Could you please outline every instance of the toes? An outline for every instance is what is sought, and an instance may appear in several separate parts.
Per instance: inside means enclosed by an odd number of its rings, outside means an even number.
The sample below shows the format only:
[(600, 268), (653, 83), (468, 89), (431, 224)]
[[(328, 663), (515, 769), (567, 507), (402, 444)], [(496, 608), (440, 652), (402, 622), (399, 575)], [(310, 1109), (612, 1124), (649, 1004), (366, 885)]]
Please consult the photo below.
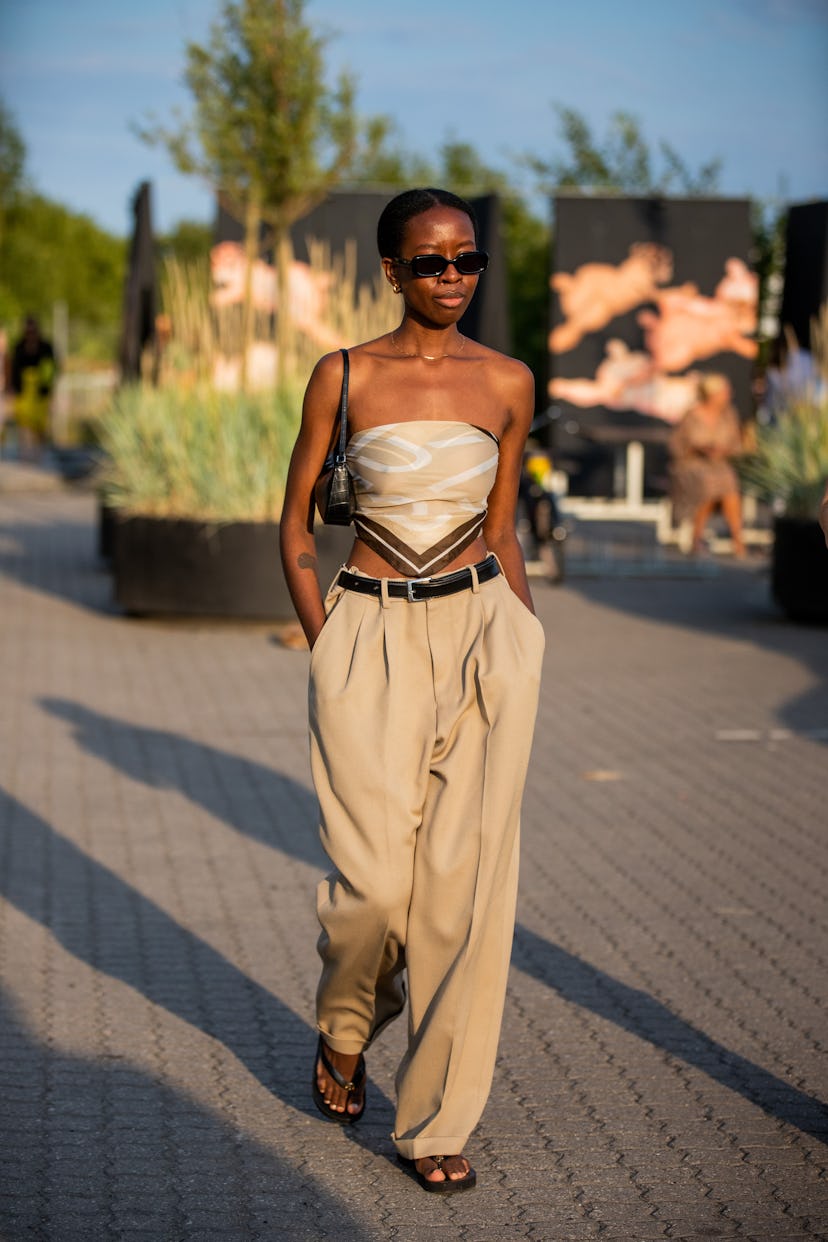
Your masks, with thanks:
[(419, 1171), (428, 1181), (440, 1182), (446, 1180), (446, 1174), (433, 1158), (427, 1157), (416, 1162)]
[(467, 1159), (461, 1155), (426, 1157), (415, 1159), (415, 1166), (418, 1173), (429, 1182), (439, 1183), (447, 1180), (460, 1181), (467, 1177), (471, 1172), (471, 1167)]
[(343, 1112), (345, 1106), (340, 1097), (339, 1089), (329, 1080), (320, 1067), (317, 1067), (317, 1086), (323, 1098), (324, 1102), (327, 1106), (335, 1111)]
[(337, 1112), (348, 1112), (352, 1114), (357, 1114), (361, 1112), (363, 1101), (362, 1092), (358, 1095), (352, 1092), (346, 1093), (336, 1084), (332, 1083), (322, 1069), (318, 1066), (317, 1075), (317, 1086), (326, 1106)]

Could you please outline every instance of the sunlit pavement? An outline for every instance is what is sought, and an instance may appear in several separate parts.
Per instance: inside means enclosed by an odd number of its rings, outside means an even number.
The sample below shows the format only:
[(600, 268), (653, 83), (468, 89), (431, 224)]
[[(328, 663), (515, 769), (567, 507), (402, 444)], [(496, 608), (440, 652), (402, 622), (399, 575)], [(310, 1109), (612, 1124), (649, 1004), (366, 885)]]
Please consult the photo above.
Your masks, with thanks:
[(90, 495), (59, 491), (0, 493), (0, 957), (3, 1011), (0, 1023), (0, 1236), (7, 1242), (389, 1239), (453, 1242), (747, 1238), (759, 1241), (828, 1238), (826, 1014), (828, 851), (828, 631), (790, 626), (770, 606), (766, 576), (754, 563), (695, 578), (574, 577), (562, 588), (536, 583), (536, 603), (547, 633), (545, 680), (525, 809), (521, 898), (499, 1064), (489, 1105), (467, 1151), (479, 1174), (476, 1192), (447, 1199), (424, 1195), (396, 1164), (390, 1144), (392, 1080), (403, 1030), (389, 1032), (370, 1053), (367, 1117), (348, 1131), (324, 1123), (310, 1101), (315, 945), (314, 887), (322, 872), (305, 740), (307, 655), (279, 645), (273, 626), (179, 624), (123, 619), (112, 604), (110, 576), (96, 559), (95, 506)]

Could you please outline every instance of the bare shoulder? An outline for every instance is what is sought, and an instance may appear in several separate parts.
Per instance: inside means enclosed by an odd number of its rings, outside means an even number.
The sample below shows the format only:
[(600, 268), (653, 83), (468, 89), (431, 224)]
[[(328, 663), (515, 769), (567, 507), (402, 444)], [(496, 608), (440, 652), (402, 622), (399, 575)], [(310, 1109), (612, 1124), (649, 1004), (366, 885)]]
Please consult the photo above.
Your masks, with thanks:
[(506, 413), (507, 425), (516, 422), (520, 424), (530, 422), (534, 410), (535, 390), (534, 377), (529, 367), (521, 361), (493, 349), (475, 343), (472, 359), (484, 363), (488, 381), (497, 396), (498, 402)]
[(503, 363), (502, 370), (503, 384), (514, 394), (517, 401), (522, 403), (528, 400), (534, 403), (534, 375), (528, 366), (520, 360), (500, 354)]
[(483, 362), (490, 376), (500, 385), (519, 393), (533, 389), (534, 377), (529, 367), (520, 360), (474, 341), (472, 350), (468, 355), (476, 362)]
[(326, 407), (334, 401), (338, 402), (343, 376), (343, 360), (341, 352), (337, 350), (322, 356), (315, 365), (308, 382), (306, 390), (305, 407), (319, 403)]
[(340, 349), (334, 349), (333, 353), (323, 354), (314, 367), (313, 372), (310, 378), (322, 380), (324, 384), (331, 379), (338, 378), (343, 378), (343, 356)]

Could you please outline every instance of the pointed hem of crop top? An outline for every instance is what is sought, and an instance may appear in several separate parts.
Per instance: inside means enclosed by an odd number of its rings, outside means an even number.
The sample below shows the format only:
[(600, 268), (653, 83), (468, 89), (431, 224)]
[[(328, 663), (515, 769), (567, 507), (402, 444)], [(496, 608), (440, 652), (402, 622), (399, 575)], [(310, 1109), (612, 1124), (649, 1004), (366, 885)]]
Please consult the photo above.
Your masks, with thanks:
[(356, 507), (354, 522), (358, 537), (398, 573), (408, 577), (428, 577), (446, 568), (478, 537), (486, 517), (488, 496), (496, 476), (499, 442), (492, 432), (462, 420), (408, 420), (367, 428), (354, 434), (348, 445), (348, 467), (354, 480)]

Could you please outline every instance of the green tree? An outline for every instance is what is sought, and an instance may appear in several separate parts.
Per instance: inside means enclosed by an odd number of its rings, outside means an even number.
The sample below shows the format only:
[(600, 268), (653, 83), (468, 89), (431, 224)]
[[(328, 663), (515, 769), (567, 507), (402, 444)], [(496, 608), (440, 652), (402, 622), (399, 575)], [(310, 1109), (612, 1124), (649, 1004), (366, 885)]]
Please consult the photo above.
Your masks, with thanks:
[(214, 240), (214, 230), (212, 225), (190, 220), (180, 220), (171, 231), (158, 237), (158, 251), (162, 257), (184, 263), (206, 263)]
[(24, 187), (25, 146), (10, 112), (0, 98), (0, 254), (2, 254), (6, 217)]
[(642, 133), (639, 121), (626, 111), (617, 111), (611, 116), (606, 136), (603, 140), (596, 137), (584, 116), (574, 109), (555, 104), (565, 149), (565, 155), (546, 160), (531, 155), (522, 160), (535, 174), (543, 191), (547, 193), (561, 189), (648, 196), (678, 193), (690, 196), (711, 194), (717, 191), (722, 160), (713, 159), (694, 172), (670, 144), (663, 140), (658, 143), (659, 163)]
[[(171, 129), (159, 125), (142, 133), (147, 140), (165, 145), (180, 171), (202, 175), (214, 188), (222, 206), (244, 226), (247, 273), (244, 298), (245, 342), (252, 340), (253, 320), (251, 295), (252, 265), (260, 251), (263, 225), (267, 226), (276, 257), (280, 307), (287, 305), (290, 228), (381, 143), (387, 127), (382, 118), (362, 123), (355, 111), (353, 79), (343, 73), (332, 90), (325, 84), (323, 42), (303, 21), (304, 0), (227, 0), (219, 20), (212, 26), (207, 45), (188, 44), (185, 79), (194, 100), (193, 116)], [(287, 317), (278, 315), (277, 334)]]
[(395, 131), (392, 123), (387, 123), (378, 136), (379, 140), (371, 151), (364, 153), (354, 173), (353, 184), (362, 186), (395, 189), (429, 185), (435, 181), (435, 167), (433, 162), (407, 150), (394, 141)]
[(9, 111), (0, 99), (0, 324), (16, 333), (25, 314), (34, 314), (48, 326), (56, 303), (65, 303), (69, 314), (71, 350), (99, 361), (110, 361), (114, 353), (121, 311), (125, 262), (125, 243), (94, 224), (88, 217), (75, 213), (31, 190), (25, 178), (25, 146)]
[(752, 265), (759, 279), (759, 365), (762, 369), (770, 363), (775, 338), (766, 336), (768, 322), (774, 324), (781, 308), (781, 297), (782, 275), (784, 270), (787, 212), (779, 203), (754, 201), (751, 208), (751, 220), (753, 243), (751, 257)]
[(84, 215), (75, 213), (40, 195), (26, 192), (19, 194), (7, 217), (7, 225), (0, 258), (0, 322), (16, 330), (24, 314), (33, 313), (47, 326), (56, 302), (65, 302), (69, 314), (71, 351), (102, 361), (114, 358), (121, 315), (127, 242), (106, 232)]

